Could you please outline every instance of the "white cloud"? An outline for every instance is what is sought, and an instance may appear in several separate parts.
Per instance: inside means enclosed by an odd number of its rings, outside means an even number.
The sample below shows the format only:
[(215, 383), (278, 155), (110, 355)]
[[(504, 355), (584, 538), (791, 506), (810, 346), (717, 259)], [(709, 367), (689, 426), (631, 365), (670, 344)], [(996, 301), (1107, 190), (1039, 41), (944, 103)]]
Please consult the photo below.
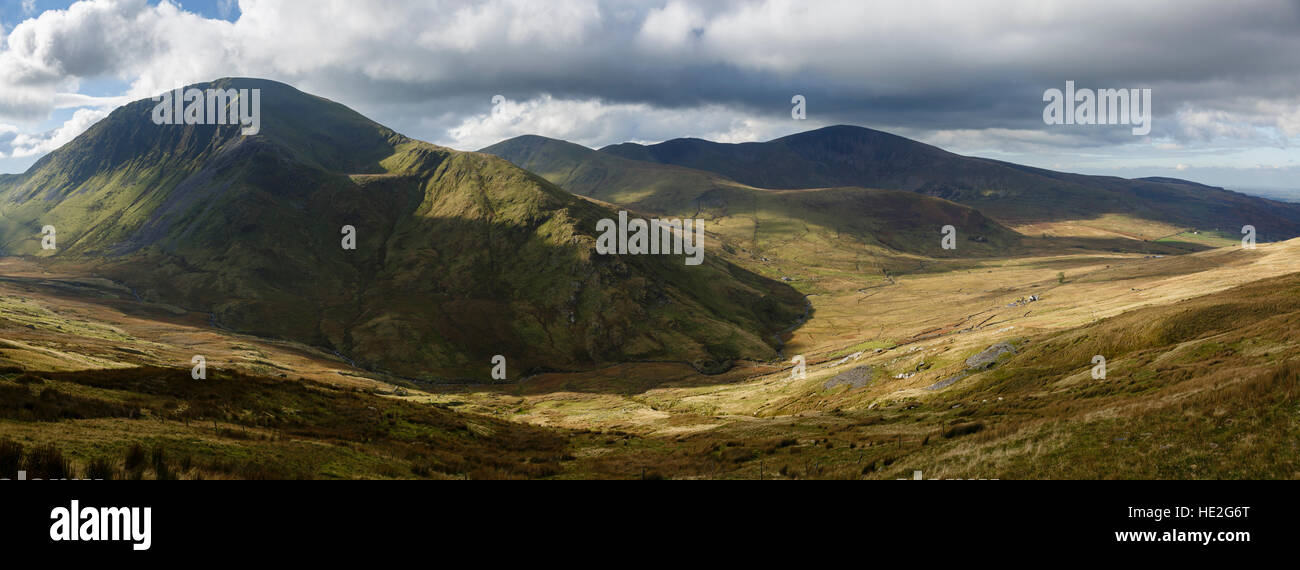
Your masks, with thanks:
[(0, 158), (21, 158), (42, 155), (56, 149), (72, 140), (107, 115), (108, 111), (100, 109), (77, 109), (69, 120), (57, 129), (38, 134), (30, 134), (20, 133), (15, 126), (0, 124)]
[(237, 0), (217, 0), (217, 6), (218, 14), (224, 19), (232, 16), (238, 3)]
[[(1300, 61), (1294, 4), (1283, 0), (1251, 0), (1227, 5), (1209, 0), (1101, 0), (1085, 4), (1039, 0), (1006, 0), (990, 4), (939, 0), (881, 3), (852, 0), (720, 0), (702, 3), (679, 0), (467, 0), (461, 1), (241, 0), (236, 22), (199, 17), (170, 0), (83, 0), (61, 10), (44, 12), (0, 33), (0, 121), (33, 130), (61, 107), (97, 109), (190, 83), (228, 76), (267, 77), (343, 102), (413, 136), (472, 149), (528, 130), (590, 144), (696, 136), (727, 140), (756, 140), (840, 121), (888, 128), (938, 144), (1011, 153), (1126, 145), (1102, 130), (1054, 131), (1033, 123), (1042, 113), (1034, 92), (1070, 79), (1100, 78), (1094, 87), (1154, 86), (1157, 104), (1154, 134), (1161, 144), (1286, 144), (1300, 135)], [(474, 114), (496, 92), (523, 100), (518, 121), (505, 124)], [(809, 95), (809, 122), (790, 123), (786, 103), (793, 92)], [(107, 80), (130, 85), (119, 97), (89, 97), (80, 88)], [(218, 0), (218, 13), (234, 14), (233, 0)], [(1159, 153), (1166, 147), (1147, 145), (1142, 152)]]
[(546, 2), (537, 2), (533, 0), (489, 0), (467, 4), (456, 9), (450, 19), (434, 16), (429, 21), (431, 25), (418, 36), (420, 45), (433, 49), (447, 48), (462, 52), (492, 48), (491, 44), (499, 42), (513, 46), (527, 46), (551, 50), (571, 45), (582, 40), (590, 29), (600, 23), (599, 5), (593, 0), (554, 0)]
[(706, 18), (701, 8), (697, 5), (690, 4), (677, 0), (673, 0), (661, 8), (649, 11), (638, 33), (638, 40), (651, 51), (673, 51), (687, 48), (703, 29)]
[(545, 95), (525, 101), (506, 100), (492, 111), (467, 118), (448, 132), (448, 139), (438, 142), (450, 147), (465, 150), (475, 150), (514, 136), (533, 134), (565, 140), (594, 148), (627, 141), (626, 134), (632, 132), (640, 134), (635, 142), (656, 142), (679, 137), (696, 137), (722, 142), (740, 142), (769, 139), (826, 125), (811, 121), (794, 121), (788, 115), (767, 117), (740, 115), (716, 105), (674, 109), (659, 108), (641, 103), (609, 103), (593, 99), (580, 100), (560, 99)]
[(1240, 97), (1235, 99), (1222, 101), (1214, 106), (1188, 103), (1180, 107), (1174, 117), (1177, 128), (1177, 135), (1181, 140), (1218, 143), (1229, 141), (1286, 147), (1300, 136), (1300, 97), (1269, 99)]
[(229, 55), (225, 50), (229, 22), (210, 20), (185, 12), (165, 1), (152, 7), (143, 0), (99, 0), (73, 3), (67, 10), (52, 10), (18, 24), (9, 34), (7, 48), (0, 55), (0, 84), (5, 90), (0, 97), (0, 118), (30, 122), (41, 120), (58, 105), (59, 95), (74, 91), (82, 78), (113, 77), (134, 80), (135, 88), (128, 95), (142, 98), (160, 85), (171, 88), (174, 80), (193, 81), (213, 78), (213, 74), (228, 67)]

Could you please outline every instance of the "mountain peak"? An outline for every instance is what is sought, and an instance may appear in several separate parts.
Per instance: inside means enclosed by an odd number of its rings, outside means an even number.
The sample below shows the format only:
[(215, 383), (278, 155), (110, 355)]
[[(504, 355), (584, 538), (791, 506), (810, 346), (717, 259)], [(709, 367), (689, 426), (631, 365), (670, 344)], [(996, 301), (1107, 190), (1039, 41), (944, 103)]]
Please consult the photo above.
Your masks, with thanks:
[[(200, 89), (260, 89), (261, 132), (242, 136), (239, 124), (156, 123), (152, 98), (125, 105), (19, 177), (0, 178), (0, 252), (45, 257), (48, 264), (73, 263), (130, 286), (144, 298), (201, 311), (223, 327), (257, 335), (296, 340), (348, 355), (360, 365), (412, 378), (487, 380), (488, 361), (496, 354), (510, 354), (510, 377), (540, 368), (561, 369), (631, 360), (678, 360), (705, 370), (723, 370), (733, 358), (769, 360), (776, 355), (774, 333), (792, 323), (804, 308), (799, 294), (785, 284), (742, 271), (711, 255), (695, 268), (667, 256), (622, 256), (593, 254), (599, 220), (617, 218), (615, 211), (577, 197), (496, 156), (452, 150), (404, 137), (344, 106), (277, 82), (247, 78), (226, 78), (189, 86)], [(594, 152), (578, 145), (527, 136), (513, 143)], [(42, 227), (57, 228), (57, 249), (42, 247)]]
[(853, 125), (833, 125), (758, 143), (720, 143), (694, 139), (675, 139), (652, 145), (627, 143), (603, 147), (600, 152), (633, 160), (686, 167), (717, 174), (758, 188), (785, 189), (850, 186), (913, 191), (947, 199), (977, 208), (999, 220), (1016, 223), (1072, 219), (1092, 219), (1108, 213), (1122, 213), (1181, 226), (1220, 227), (1250, 225), (1270, 227), (1272, 236), (1285, 237), (1300, 235), (1300, 206), (1257, 198), (1198, 183), (1163, 177), (1128, 179), (1057, 172), (1007, 162), (964, 156), (887, 132)]

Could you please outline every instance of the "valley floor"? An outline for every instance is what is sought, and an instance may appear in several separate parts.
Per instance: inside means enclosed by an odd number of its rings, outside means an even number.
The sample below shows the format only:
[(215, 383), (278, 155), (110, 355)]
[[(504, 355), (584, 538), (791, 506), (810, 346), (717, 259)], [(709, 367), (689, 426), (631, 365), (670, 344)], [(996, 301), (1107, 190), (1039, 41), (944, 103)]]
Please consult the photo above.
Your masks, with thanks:
[[(163, 476), (201, 477), (670, 478), (911, 478), (916, 470), (929, 478), (1298, 478), (1300, 466), (1300, 240), (1262, 244), (1252, 251), (1191, 233), (1170, 243), (1160, 227), (1139, 236), (1118, 222), (1111, 226), (1018, 228), (1036, 238), (1010, 258), (946, 259), (866, 256), (826, 240), (734, 254), (734, 261), (757, 273), (786, 280), (809, 297), (810, 319), (785, 337), (784, 362), (742, 362), (721, 375), (701, 375), (684, 363), (628, 363), (582, 372), (541, 374), (512, 385), (417, 385), (352, 367), (338, 356), (295, 343), (255, 338), (212, 327), (204, 314), (138, 300), (129, 288), (74, 271), (55, 273), (28, 259), (0, 259), (0, 388), (11, 394), (0, 408), (0, 437), (32, 451), (53, 443), (82, 473), (95, 464), (118, 475), (158, 476), (148, 460), (132, 460), (143, 449), (176, 458)], [(1076, 247), (1093, 239), (1141, 242), (1128, 253)], [(192, 381), (188, 373), (193, 355), (205, 356), (210, 380)], [(781, 254), (821, 250), (827, 261), (814, 264)], [(1093, 379), (1094, 356), (1106, 358), (1106, 379)], [(806, 358), (806, 377), (795, 378), (790, 358)]]

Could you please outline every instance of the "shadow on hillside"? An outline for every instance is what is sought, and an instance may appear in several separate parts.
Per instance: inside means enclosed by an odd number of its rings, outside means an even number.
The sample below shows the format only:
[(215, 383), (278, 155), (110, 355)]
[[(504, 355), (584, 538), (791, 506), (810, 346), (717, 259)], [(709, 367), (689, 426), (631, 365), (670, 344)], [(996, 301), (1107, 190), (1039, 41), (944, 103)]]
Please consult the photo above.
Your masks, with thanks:
[[(490, 381), (495, 355), (506, 356), (508, 378), (513, 380), (537, 371), (589, 369), (618, 362), (653, 360), (682, 362), (704, 372), (722, 372), (734, 358), (774, 359), (782, 335), (806, 312), (803, 295), (788, 284), (761, 276), (706, 253), (704, 265), (687, 266), (683, 255), (596, 255), (573, 239), (549, 235), (551, 219), (532, 210), (512, 220), (504, 208), (480, 218), (438, 216), (422, 211), (408, 180), (390, 180), (352, 187), (321, 186), (310, 192), (289, 189), (248, 204), (233, 199), (208, 217), (190, 216), (176, 228), (185, 234), (184, 244), (163, 252), (150, 246), (133, 255), (43, 259), (68, 274), (103, 276), (126, 285), (123, 289), (85, 285), (76, 279), (9, 277), (5, 280), (59, 297), (103, 305), (125, 313), (208, 326), (274, 339), (291, 340), (338, 354), (380, 377), (427, 382), (475, 383)], [(595, 219), (610, 213), (578, 201), (556, 209), (584, 233), (594, 233)], [(339, 227), (353, 225), (358, 235), (356, 250), (341, 249)], [(188, 308), (192, 316), (165, 311), (166, 305)], [(210, 316), (208, 323), (193, 323), (194, 315)]]

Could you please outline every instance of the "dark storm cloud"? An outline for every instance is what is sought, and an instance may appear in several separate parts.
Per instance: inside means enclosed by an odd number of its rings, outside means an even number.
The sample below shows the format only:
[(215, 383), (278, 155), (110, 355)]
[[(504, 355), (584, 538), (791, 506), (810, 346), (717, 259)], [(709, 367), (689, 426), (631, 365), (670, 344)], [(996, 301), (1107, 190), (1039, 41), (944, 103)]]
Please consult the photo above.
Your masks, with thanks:
[[(145, 97), (180, 82), (237, 74), (277, 79), (350, 105), (409, 135), (467, 148), (530, 131), (593, 145), (691, 135), (739, 140), (771, 137), (826, 124), (849, 123), (888, 129), (956, 147), (1025, 152), (1094, 147), (1162, 157), (1149, 140), (1178, 145), (1216, 142), (1247, 153), (1259, 146), (1285, 146), (1300, 136), (1300, 2), (1282, 0), (1204, 1), (992, 2), (727, 0), (700, 2), (653, 0), (477, 0), (458, 2), (242, 1), (236, 22), (206, 19), (165, 3), (152, 6), (142, 0), (96, 0), (13, 27), (0, 66), (13, 79), (0, 99), (0, 118), (48, 114), (53, 93), (70, 90), (83, 78), (114, 77), (131, 81), (130, 97)], [(1144, 149), (1125, 127), (1047, 126), (1042, 121), (1044, 89), (1062, 88), (1069, 79), (1082, 88), (1151, 88), (1156, 116)], [(806, 96), (809, 121), (795, 122), (788, 116), (793, 94)], [(500, 93), (515, 103), (508, 114), (490, 117), (491, 97)]]

